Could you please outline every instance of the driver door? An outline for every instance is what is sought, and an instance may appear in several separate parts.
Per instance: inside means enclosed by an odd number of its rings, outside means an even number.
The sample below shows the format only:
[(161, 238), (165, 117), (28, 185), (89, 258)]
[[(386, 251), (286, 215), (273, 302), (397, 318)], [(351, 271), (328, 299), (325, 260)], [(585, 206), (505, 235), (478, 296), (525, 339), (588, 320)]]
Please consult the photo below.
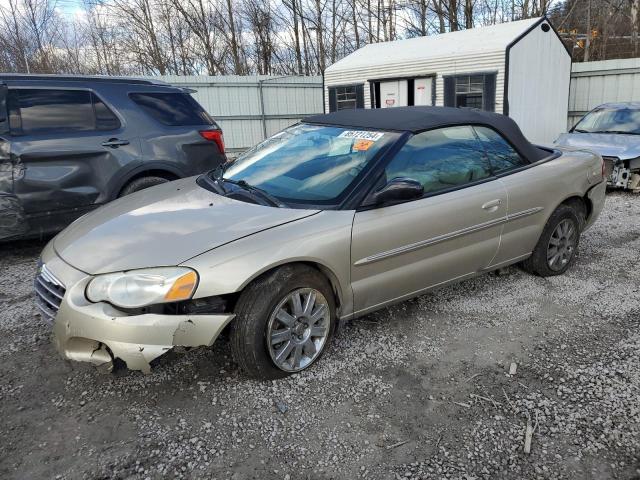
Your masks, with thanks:
[(424, 197), (392, 205), (373, 206), (356, 212), (352, 232), (351, 272), (355, 314), (362, 314), (386, 304), (416, 295), (429, 288), (472, 275), (490, 265), (498, 250), (503, 223), (506, 219), (507, 203), (506, 191), (500, 182), (492, 176), (490, 166), (471, 126), (461, 126), (433, 130), (413, 135), (385, 168), (386, 182), (396, 177), (408, 177), (418, 181), (424, 185)]

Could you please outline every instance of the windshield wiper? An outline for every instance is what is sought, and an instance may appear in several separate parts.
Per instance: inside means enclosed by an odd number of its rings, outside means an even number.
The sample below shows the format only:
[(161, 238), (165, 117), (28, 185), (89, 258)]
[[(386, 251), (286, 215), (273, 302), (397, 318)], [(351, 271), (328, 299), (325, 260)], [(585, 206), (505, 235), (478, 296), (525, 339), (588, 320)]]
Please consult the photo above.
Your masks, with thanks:
[(594, 132), (590, 132), (586, 130), (574, 128), (572, 131), (572, 132), (585, 133), (592, 133)]
[(593, 133), (612, 134), (623, 134), (636, 135), (640, 135), (640, 132), (625, 131), (617, 130), (602, 130), (604, 131), (600, 131), (590, 132)]
[(223, 176), (227, 168), (230, 164), (230, 162), (225, 162), (220, 164), (212, 171), (209, 174), (212, 179), (216, 181), (221, 181), (223, 180)]
[(221, 177), (221, 180), (238, 186), (252, 193), (257, 194), (267, 201), (273, 206), (280, 207), (278, 208), (289, 207), (277, 198), (266, 191), (258, 187), (249, 184), (244, 180), (234, 180)]
[(226, 189), (223, 184), (223, 175), (226, 170), (228, 163), (220, 163), (214, 170), (209, 172), (206, 176), (208, 178), (209, 182), (214, 184), (213, 186), (220, 190), (223, 195), (228, 193)]

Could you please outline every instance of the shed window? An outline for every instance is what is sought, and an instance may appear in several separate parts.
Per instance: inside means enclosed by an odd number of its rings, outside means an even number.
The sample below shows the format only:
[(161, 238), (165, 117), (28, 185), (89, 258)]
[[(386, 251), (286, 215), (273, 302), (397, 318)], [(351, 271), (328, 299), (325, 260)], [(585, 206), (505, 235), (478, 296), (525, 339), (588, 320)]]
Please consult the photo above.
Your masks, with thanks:
[(456, 77), (455, 80), (456, 107), (468, 107), (482, 109), (483, 105), (484, 81), (483, 76), (479, 75), (475, 76), (466, 76)]
[(444, 77), (444, 102), (445, 106), (475, 108), (488, 111), (495, 111), (495, 93), (496, 73), (487, 73), (485, 74), (475, 74)]
[(364, 108), (364, 96), (363, 85), (359, 84), (360, 85), (351, 85), (331, 87), (329, 89), (329, 106), (331, 112), (339, 110), (349, 109)]
[(337, 110), (349, 109), (353, 109), (357, 108), (357, 101), (356, 86), (349, 86), (347, 87), (338, 87), (336, 90)]

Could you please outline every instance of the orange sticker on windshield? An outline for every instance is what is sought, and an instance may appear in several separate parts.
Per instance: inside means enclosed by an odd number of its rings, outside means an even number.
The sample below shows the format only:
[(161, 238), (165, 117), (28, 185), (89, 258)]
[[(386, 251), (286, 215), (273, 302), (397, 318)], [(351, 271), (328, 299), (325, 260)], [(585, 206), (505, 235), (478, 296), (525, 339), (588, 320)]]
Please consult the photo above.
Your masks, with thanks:
[(354, 143), (353, 148), (354, 151), (365, 151), (367, 150), (373, 145), (374, 141), (372, 140), (357, 139)]

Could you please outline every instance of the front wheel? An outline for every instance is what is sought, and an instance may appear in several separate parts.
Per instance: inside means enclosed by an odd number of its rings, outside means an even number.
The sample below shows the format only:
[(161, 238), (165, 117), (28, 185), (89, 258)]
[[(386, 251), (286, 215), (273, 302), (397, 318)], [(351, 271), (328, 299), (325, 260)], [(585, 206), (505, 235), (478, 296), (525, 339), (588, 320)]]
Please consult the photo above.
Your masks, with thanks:
[(326, 278), (316, 270), (306, 265), (287, 265), (265, 275), (248, 286), (239, 297), (235, 310), (236, 316), (231, 327), (231, 344), (234, 357), (242, 369), (252, 377), (263, 379), (279, 378), (308, 368), (319, 359), (329, 343), (335, 328), (335, 303), (332, 289)]
[(579, 243), (581, 224), (577, 212), (571, 207), (567, 205), (561, 205), (551, 215), (531, 256), (523, 262), (523, 266), (526, 271), (544, 277), (563, 274), (573, 264)]
[(156, 176), (146, 176), (134, 180), (129, 183), (123, 188), (118, 197), (122, 197), (141, 190), (154, 186), (168, 182), (169, 180), (165, 178)]

